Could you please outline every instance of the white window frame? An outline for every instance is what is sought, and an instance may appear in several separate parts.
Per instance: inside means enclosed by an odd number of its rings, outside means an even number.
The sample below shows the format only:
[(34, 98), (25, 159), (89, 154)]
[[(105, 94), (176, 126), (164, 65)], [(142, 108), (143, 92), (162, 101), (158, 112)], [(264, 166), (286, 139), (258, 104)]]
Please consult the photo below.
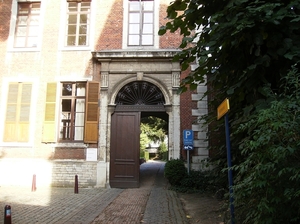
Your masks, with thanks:
[(15, 48), (14, 46), (15, 32), (17, 19), (18, 7), (18, 3), (21, 2), (29, 2), (25, 0), (13, 0), (12, 3), (11, 12), (10, 27), (8, 41), (7, 50), (9, 51), (24, 52), (41, 51), (42, 40), (42, 36), (44, 27), (44, 18), (46, 7), (46, 0), (42, 0), (36, 1), (41, 3), (40, 12), (39, 35), (38, 33), (37, 46), (35, 47), (31, 47), (25, 48), (27, 47), (21, 48), (19, 47)]
[(96, 10), (94, 10), (96, 5), (95, 5), (98, 0), (91, 0), (90, 5), (90, 11), (91, 9), (90, 16), (90, 22), (88, 40), (89, 45), (87, 46), (65, 46), (66, 27), (67, 15), (67, 2), (66, 0), (62, 0), (61, 3), (61, 18), (59, 40), (59, 49), (65, 51), (91, 51), (94, 47), (94, 37), (95, 31), (94, 29), (95, 13)]
[(154, 4), (154, 24), (153, 22), (154, 28), (154, 35), (153, 40), (154, 42), (152, 46), (141, 46), (143, 45), (137, 46), (129, 46), (128, 43), (128, 28), (129, 18), (128, 20), (129, 14), (129, 0), (124, 0), (123, 3), (123, 28), (122, 48), (122, 49), (126, 49), (130, 50), (131, 49), (136, 50), (136, 49), (140, 50), (153, 49), (159, 49), (159, 38), (158, 34), (159, 28), (159, 1), (157, 0), (153, 0)]

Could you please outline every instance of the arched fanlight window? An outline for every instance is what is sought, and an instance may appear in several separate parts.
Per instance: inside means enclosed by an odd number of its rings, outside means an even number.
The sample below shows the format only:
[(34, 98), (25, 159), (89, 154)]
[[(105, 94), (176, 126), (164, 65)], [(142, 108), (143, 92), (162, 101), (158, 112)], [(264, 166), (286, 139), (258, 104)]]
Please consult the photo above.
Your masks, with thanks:
[(141, 82), (135, 81), (137, 82), (132, 82), (124, 86), (118, 93), (115, 102), (118, 105), (164, 105), (165, 103), (164, 95), (162, 93), (159, 88), (158, 88), (154, 85), (148, 82)]

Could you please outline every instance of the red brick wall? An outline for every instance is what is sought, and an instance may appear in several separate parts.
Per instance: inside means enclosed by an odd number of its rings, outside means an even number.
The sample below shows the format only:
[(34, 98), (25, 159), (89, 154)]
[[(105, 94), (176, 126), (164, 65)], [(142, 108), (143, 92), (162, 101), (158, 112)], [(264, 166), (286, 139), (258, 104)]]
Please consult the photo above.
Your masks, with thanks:
[[(159, 44), (160, 48), (173, 49), (177, 49), (179, 46), (181, 42), (182, 38), (182, 36), (180, 36), (180, 30), (178, 30), (173, 33), (167, 32), (165, 35), (161, 36), (160, 37), (160, 42)], [(160, 7), (160, 8), (159, 27), (163, 26), (169, 21), (166, 19), (167, 15), (166, 11), (168, 6), (167, 4), (162, 4)]]
[(4, 0), (6, 1), (1, 1), (0, 6), (0, 42), (6, 41), (8, 37), (9, 33), (10, 20), (11, 16), (11, 12), (10, 7), (11, 9), (12, 0)]
[[(187, 91), (181, 94), (180, 97), (180, 113), (181, 133), (182, 136), (183, 130), (188, 129), (192, 129), (192, 125), (194, 120), (195, 120), (195, 117), (192, 116), (192, 109), (196, 109), (197, 107), (197, 103), (196, 101), (192, 101), (192, 93), (196, 93), (193, 91), (187, 90)], [(186, 158), (186, 150), (183, 150), (183, 139), (181, 135), (181, 148), (182, 156), (185, 160)], [(189, 69), (181, 73), (181, 80), (187, 76), (190, 72), (190, 70)], [(191, 156), (194, 151), (191, 151), (190, 154)], [(196, 135), (196, 133), (193, 134)]]
[(122, 48), (122, 44), (123, 22), (123, 0), (115, 0), (110, 12), (108, 16), (105, 20), (104, 28), (103, 29), (100, 36), (96, 43), (95, 50), (97, 51), (110, 49), (120, 49)]
[(85, 159), (85, 149), (83, 148), (62, 148), (56, 147), (55, 150), (54, 154), (53, 159)]

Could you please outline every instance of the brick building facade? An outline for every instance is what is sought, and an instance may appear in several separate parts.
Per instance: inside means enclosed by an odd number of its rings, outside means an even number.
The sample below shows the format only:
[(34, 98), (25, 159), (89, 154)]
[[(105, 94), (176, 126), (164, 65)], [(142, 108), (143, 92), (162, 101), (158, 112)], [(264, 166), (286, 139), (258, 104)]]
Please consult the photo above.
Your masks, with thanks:
[(0, 3), (0, 86), (0, 185), (10, 184), (31, 186), (32, 175), (36, 173), (37, 185), (73, 186), (75, 174), (79, 176), (79, 183), (81, 187), (93, 186), (104, 187), (109, 185), (110, 139), (110, 117), (114, 112), (119, 93), (124, 86), (137, 82), (143, 82), (150, 87), (156, 88), (164, 97), (164, 106), (169, 122), (169, 159), (186, 158), (186, 153), (182, 148), (181, 134), (184, 129), (193, 129), (195, 134), (194, 149), (191, 154), (194, 169), (199, 168), (199, 162), (208, 156), (206, 149), (206, 130), (201, 129), (201, 124), (192, 122), (207, 111), (206, 101), (199, 101), (206, 87), (201, 85), (196, 92), (177, 95), (180, 79), (189, 73), (180, 71), (180, 63), (171, 61), (182, 39), (178, 33), (165, 35), (161, 37), (157, 34), (160, 26), (166, 23), (166, 9), (171, 0), (96, 0), (64, 0), (43, 0), (37, 1), (15, 0), (5, 0)]

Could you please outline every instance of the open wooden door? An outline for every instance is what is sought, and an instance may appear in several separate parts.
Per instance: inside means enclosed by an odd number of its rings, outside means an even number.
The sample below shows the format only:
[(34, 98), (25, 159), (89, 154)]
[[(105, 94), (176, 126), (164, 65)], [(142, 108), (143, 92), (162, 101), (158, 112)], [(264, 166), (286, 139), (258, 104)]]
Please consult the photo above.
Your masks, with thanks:
[(111, 123), (110, 154), (110, 186), (114, 188), (135, 188), (139, 187), (139, 164), (140, 142), (140, 112), (115, 112), (112, 116)]

